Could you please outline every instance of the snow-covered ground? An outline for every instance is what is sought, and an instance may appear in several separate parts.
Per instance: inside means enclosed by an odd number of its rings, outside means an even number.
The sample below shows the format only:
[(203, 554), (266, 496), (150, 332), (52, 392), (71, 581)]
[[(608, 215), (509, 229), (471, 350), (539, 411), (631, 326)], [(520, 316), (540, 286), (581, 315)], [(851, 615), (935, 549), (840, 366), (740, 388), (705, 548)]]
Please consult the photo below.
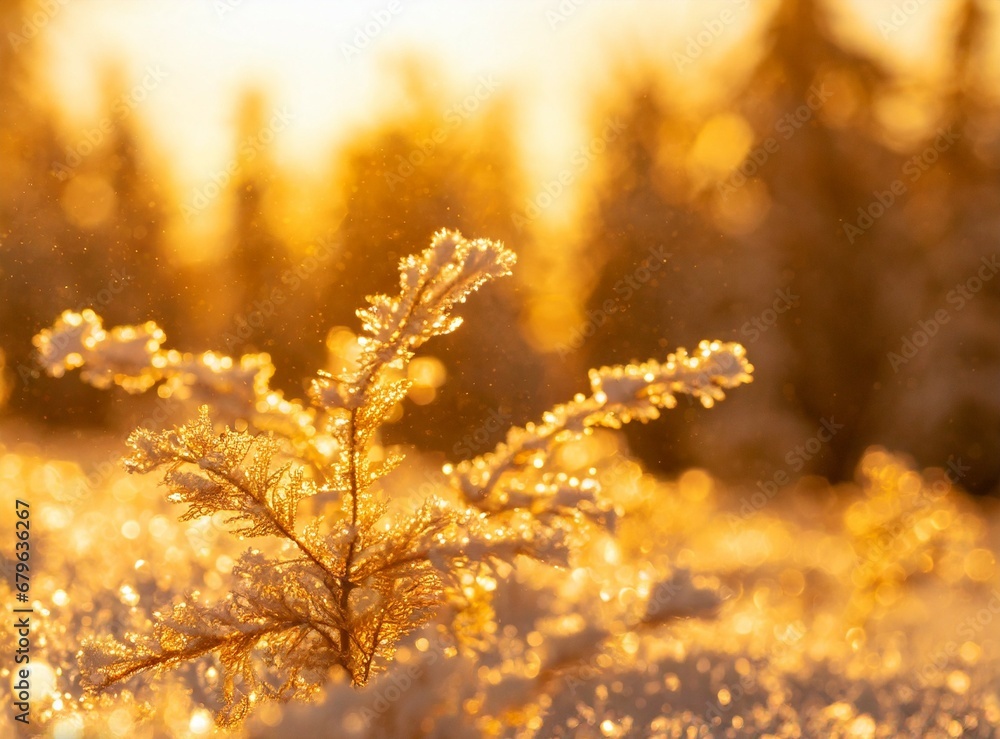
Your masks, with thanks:
[[(408, 637), (390, 669), (360, 691), (332, 678), (310, 703), (259, 706), (237, 736), (570, 736), (993, 737), (1000, 731), (1000, 580), (996, 565), (1000, 517), (953, 486), (946, 470), (915, 471), (884, 450), (870, 449), (859, 468), (859, 484), (834, 486), (806, 477), (768, 497), (726, 490), (700, 469), (666, 482), (645, 473), (606, 436), (598, 435), (598, 473), (619, 514), (613, 532), (593, 527), (569, 569), (523, 561), (483, 574), (468, 586), (492, 594), (491, 604), (472, 611), (446, 613)], [(181, 523), (154, 481), (105, 464), (120, 442), (45, 439), (32, 446), (15, 443), (11, 428), (0, 453), (4, 530), (12, 529), (14, 499), (30, 501), (32, 514), (31, 723), (27, 736), (212, 736), (218, 674), (211, 659), (156, 677), (138, 677), (117, 695), (82, 700), (75, 654), (85, 636), (146, 630), (151, 612), (193, 589), (207, 600), (225, 594), (233, 561), (246, 546), (208, 518)], [(399, 498), (439, 477), (435, 461), (413, 454), (389, 482)], [(12, 653), (18, 635), (10, 628), (0, 631), (0, 649)], [(8, 577), (0, 583), (4, 603), (15, 600)], [(0, 724), (8, 732), (14, 714), (5, 709)], [(5, 570), (12, 567), (9, 548), (3, 549)]]

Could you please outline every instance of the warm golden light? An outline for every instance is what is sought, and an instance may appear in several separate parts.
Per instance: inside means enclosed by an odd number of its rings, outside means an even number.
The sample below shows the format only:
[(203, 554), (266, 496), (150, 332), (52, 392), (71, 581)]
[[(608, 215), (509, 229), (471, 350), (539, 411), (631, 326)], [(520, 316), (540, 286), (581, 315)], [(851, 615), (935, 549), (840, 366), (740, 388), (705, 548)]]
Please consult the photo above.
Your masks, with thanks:
[(1000, 210), (1000, 11), (988, 0), (877, 3), (786, 0), (463, 2), (260, 0), (10, 0), (0, 6), (0, 602), (9, 609), (0, 637), (0, 680), (11, 696), (0, 716), (0, 736), (92, 737), (404, 736), (799, 737), (992, 736), (1000, 734), (1000, 508), (1000, 320), (996, 215)]

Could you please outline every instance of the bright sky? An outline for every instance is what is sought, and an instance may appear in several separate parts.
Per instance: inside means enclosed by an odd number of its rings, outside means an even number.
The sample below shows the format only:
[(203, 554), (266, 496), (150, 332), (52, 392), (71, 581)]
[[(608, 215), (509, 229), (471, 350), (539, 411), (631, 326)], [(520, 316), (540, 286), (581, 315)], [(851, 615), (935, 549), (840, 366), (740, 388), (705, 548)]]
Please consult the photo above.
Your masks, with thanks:
[[(541, 179), (557, 171), (584, 136), (583, 119), (592, 94), (623, 55), (645, 51), (673, 71), (692, 36), (711, 26), (714, 35), (699, 58), (678, 76), (704, 80), (713, 63), (773, 5), (773, 0), (562, 0), (493, 2), (392, 0), (337, 2), (326, 0), (70, 0), (58, 9), (39, 37), (50, 57), (50, 73), (74, 127), (92, 125), (99, 113), (96, 96), (103, 76), (115, 62), (123, 67), (128, 85), (138, 85), (134, 111), (149, 124), (157, 143), (167, 153), (182, 187), (202, 182), (230, 158), (234, 144), (230, 127), (239, 95), (251, 85), (266, 86), (272, 106), (286, 110), (292, 118), (277, 137), (278, 160), (308, 166), (329, 163), (328, 151), (356, 125), (378, 116), (394, 99), (384, 93), (387, 62), (407, 49), (431, 53), (447, 71), (440, 82), (443, 99), (457, 102), (476, 90), (483, 78), (495, 81), (497, 91), (515, 90), (523, 108), (522, 139), (532, 175)], [(886, 35), (875, 24), (892, 20), (894, 2), (841, 0), (867, 17), (869, 39), (912, 51), (914, 59), (927, 59), (926, 47), (948, 4), (942, 0), (910, 0), (917, 9)]]

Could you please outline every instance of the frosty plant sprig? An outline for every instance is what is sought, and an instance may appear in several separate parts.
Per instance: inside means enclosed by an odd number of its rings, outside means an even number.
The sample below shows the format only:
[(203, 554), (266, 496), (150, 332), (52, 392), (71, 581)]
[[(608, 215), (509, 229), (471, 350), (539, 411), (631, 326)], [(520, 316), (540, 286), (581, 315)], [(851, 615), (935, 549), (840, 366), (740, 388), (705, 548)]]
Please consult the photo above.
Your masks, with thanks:
[[(383, 479), (403, 458), (378, 447), (377, 433), (407, 393), (406, 366), (426, 340), (454, 331), (462, 322), (452, 311), (484, 283), (509, 274), (516, 255), (495, 241), (465, 239), (455, 231), (440, 231), (425, 251), (400, 261), (399, 294), (371, 296), (357, 314), (362, 323), (356, 362), (338, 375), (320, 372), (311, 384), (308, 404), (287, 399), (268, 385), (274, 369), (266, 353), (234, 359), (209, 352), (194, 356), (162, 348), (166, 336), (154, 323), (105, 330), (94, 311), (66, 312), (34, 341), (50, 375), (81, 367), (83, 379), (98, 387), (118, 386), (135, 393), (157, 386), (160, 396), (178, 395), (204, 402), (196, 421), (165, 431), (138, 430), (129, 435), (126, 468), (132, 473), (160, 472), (171, 502), (186, 505), (182, 520), (223, 513), (233, 533), (243, 538), (268, 537), (286, 542), (288, 556), (275, 558), (250, 548), (234, 566), (231, 592), (216, 603), (203, 603), (194, 592), (164, 613), (155, 613), (151, 634), (128, 633), (122, 642), (108, 636), (87, 640), (79, 654), (84, 686), (97, 693), (146, 671), (159, 671), (212, 654), (220, 666), (222, 708), (217, 717), (221, 724), (239, 723), (256, 702), (309, 698), (338, 670), (357, 687), (388, 666), (402, 637), (441, 612), (444, 605), (481, 612), (491, 589), (470, 587), (488, 569), (523, 556), (556, 565), (564, 564), (587, 519), (608, 523), (614, 511), (593, 477), (567, 475), (553, 462), (555, 449), (601, 426), (616, 427), (635, 418), (644, 421), (675, 405), (678, 392), (695, 396), (707, 407), (722, 399), (724, 390), (749, 381), (752, 369), (740, 344), (704, 342), (691, 355), (681, 349), (662, 362), (602, 368), (590, 372), (590, 391), (546, 413), (540, 423), (512, 429), (492, 453), (445, 467), (453, 489), (451, 497), (429, 496), (415, 509), (391, 514)], [(320, 494), (336, 502), (305, 515), (298, 504)], [(217, 427), (212, 415), (245, 419), (247, 431)], [(664, 621), (666, 611), (650, 604), (646, 622)]]

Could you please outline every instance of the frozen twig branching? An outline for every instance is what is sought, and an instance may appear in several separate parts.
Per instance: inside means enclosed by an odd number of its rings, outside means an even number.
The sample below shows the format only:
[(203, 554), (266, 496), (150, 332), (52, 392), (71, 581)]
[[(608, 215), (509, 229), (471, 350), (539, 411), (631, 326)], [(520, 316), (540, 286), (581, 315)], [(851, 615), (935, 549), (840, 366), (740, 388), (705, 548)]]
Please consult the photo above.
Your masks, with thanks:
[(104, 329), (102, 319), (90, 308), (80, 312), (64, 311), (52, 328), (41, 331), (34, 339), (39, 361), (50, 375), (60, 377), (68, 370), (81, 368), (81, 379), (98, 388), (108, 388), (116, 384), (131, 393), (142, 392), (162, 381), (161, 397), (177, 396), (182, 399), (231, 405), (234, 412), (245, 416), (270, 395), (269, 384), (274, 368), (267, 353), (244, 355), (238, 360), (213, 352), (206, 352), (196, 355), (162, 348), (167, 336), (152, 320), (140, 325), (114, 327), (109, 331)]
[(590, 371), (591, 395), (578, 394), (571, 402), (559, 405), (543, 416), (542, 422), (510, 429), (505, 440), (491, 452), (446, 468), (454, 485), (471, 504), (496, 517), (515, 509), (601, 513), (608, 510), (597, 497), (598, 485), (594, 479), (569, 476), (551, 469), (551, 457), (559, 446), (588, 434), (597, 426), (618, 428), (624, 423), (637, 419), (644, 422), (658, 417), (661, 409), (674, 408), (677, 394), (690, 394), (708, 408), (724, 398), (724, 391), (750, 381), (753, 368), (746, 358), (744, 349), (740, 344), (702, 341), (693, 355), (680, 348), (664, 362), (651, 361)]
[[(390, 516), (382, 480), (402, 459), (378, 447), (378, 433), (409, 390), (405, 370), (414, 353), (427, 340), (454, 331), (462, 321), (453, 312), (484, 283), (509, 274), (516, 256), (496, 241), (464, 239), (458, 232), (440, 231), (425, 251), (401, 260), (398, 294), (370, 296), (358, 315), (362, 323), (355, 365), (337, 375), (321, 372), (310, 385), (311, 408), (268, 388), (274, 368), (265, 353), (234, 359), (209, 352), (195, 356), (161, 348), (166, 337), (154, 323), (105, 330), (94, 311), (67, 312), (34, 339), (43, 365), (54, 376), (79, 367), (84, 380), (98, 387), (120, 386), (133, 393), (159, 385), (160, 396), (180, 394), (204, 403), (195, 421), (166, 431), (137, 430), (131, 434), (126, 468), (133, 473), (160, 472), (170, 501), (186, 506), (181, 520), (220, 514), (239, 538), (269, 537), (287, 543), (285, 560), (249, 548), (234, 566), (232, 591), (216, 603), (204, 603), (194, 592), (153, 618), (151, 633), (89, 639), (79, 654), (86, 688), (97, 693), (142, 673), (213, 655), (222, 670), (220, 723), (237, 723), (260, 701), (308, 698), (337, 670), (358, 687), (390, 663), (399, 640), (450, 604), (471, 613), (488, 610), (489, 570), (523, 555), (549, 564), (564, 564), (585, 516), (607, 523), (614, 513), (591, 475), (571, 476), (549, 464), (557, 447), (600, 426), (615, 427), (634, 419), (650, 420), (685, 392), (710, 407), (728, 389), (750, 380), (751, 369), (739, 344), (702, 343), (691, 356), (681, 349), (666, 360), (590, 371), (591, 392), (545, 414), (542, 423), (512, 429), (493, 453), (446, 468), (460, 494), (448, 499), (431, 496), (415, 509)], [(304, 516), (300, 503), (321, 493), (339, 503)], [(245, 419), (248, 429), (221, 428), (212, 415)], [(648, 620), (660, 622), (667, 614), (651, 611)]]

